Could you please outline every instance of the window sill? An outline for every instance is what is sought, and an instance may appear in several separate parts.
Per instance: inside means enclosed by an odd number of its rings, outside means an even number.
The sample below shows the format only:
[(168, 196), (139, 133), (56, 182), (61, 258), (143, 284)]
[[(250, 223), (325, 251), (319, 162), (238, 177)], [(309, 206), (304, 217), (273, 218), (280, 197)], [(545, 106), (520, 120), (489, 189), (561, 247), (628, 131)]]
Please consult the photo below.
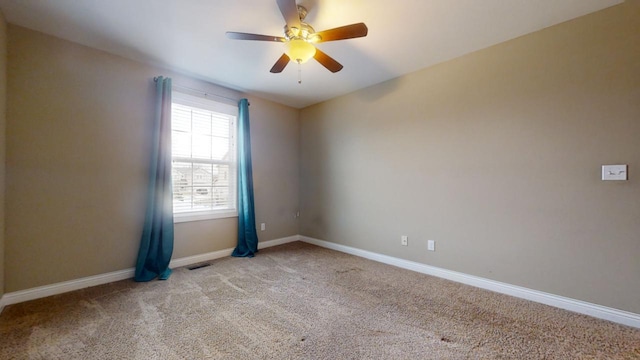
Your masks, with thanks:
[(234, 209), (229, 211), (205, 212), (174, 213), (174, 223), (190, 222), (195, 221), (200, 221), (216, 219), (229, 218), (238, 216), (237, 212)]

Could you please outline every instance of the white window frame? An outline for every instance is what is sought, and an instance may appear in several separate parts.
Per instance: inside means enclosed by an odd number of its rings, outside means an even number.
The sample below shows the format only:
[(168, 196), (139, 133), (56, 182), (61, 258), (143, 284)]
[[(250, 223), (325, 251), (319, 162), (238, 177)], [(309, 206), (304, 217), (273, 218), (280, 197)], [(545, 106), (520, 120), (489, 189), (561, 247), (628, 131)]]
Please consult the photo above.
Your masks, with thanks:
[(174, 211), (174, 223), (215, 219), (235, 217), (238, 217), (237, 200), (237, 125), (238, 108), (231, 105), (173, 90), (172, 93), (172, 108), (174, 103), (182, 105), (219, 113), (227, 115), (231, 117), (230, 131), (231, 147), (229, 161), (219, 160), (211, 160), (188, 157), (174, 157), (172, 152), (172, 178), (173, 176), (173, 162), (177, 161), (212, 164), (228, 164), (231, 177), (229, 183), (230, 191), (233, 195), (231, 200), (233, 203), (228, 209), (214, 210), (178, 212)]

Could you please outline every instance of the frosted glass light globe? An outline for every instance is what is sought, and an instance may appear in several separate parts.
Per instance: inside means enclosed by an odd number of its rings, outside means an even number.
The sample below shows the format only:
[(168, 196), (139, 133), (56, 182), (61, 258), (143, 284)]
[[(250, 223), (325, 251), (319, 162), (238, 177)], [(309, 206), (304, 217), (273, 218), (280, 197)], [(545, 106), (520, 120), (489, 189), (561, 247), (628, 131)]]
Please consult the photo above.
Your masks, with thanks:
[(286, 53), (289, 57), (292, 60), (299, 63), (305, 63), (316, 54), (316, 49), (313, 45), (306, 41), (301, 39), (294, 39), (286, 42)]

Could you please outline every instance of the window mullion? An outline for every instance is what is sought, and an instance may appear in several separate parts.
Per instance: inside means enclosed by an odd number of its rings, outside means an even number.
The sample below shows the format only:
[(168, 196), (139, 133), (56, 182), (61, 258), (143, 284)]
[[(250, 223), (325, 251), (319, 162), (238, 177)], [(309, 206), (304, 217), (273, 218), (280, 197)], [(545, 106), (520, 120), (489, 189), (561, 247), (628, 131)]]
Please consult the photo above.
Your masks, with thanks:
[(207, 159), (191, 158), (174, 156), (172, 159), (173, 162), (187, 162), (201, 164), (227, 165), (231, 165), (234, 161), (225, 160)]

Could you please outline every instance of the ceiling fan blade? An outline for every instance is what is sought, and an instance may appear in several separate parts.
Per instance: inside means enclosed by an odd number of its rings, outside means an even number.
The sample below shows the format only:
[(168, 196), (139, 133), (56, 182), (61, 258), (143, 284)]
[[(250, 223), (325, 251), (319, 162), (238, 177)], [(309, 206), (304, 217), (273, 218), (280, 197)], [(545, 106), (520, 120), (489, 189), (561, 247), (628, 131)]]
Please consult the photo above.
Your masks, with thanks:
[(276, 62), (273, 66), (270, 71), (272, 73), (278, 73), (282, 72), (287, 65), (289, 63), (290, 59), (287, 54), (283, 54)]
[(314, 56), (315, 61), (316, 60), (322, 65), (330, 71), (334, 73), (338, 72), (339, 71), (343, 68), (343, 65), (342, 65), (332, 58), (323, 52), (316, 48), (316, 52)]
[(284, 42), (286, 39), (282, 37), (266, 35), (255, 34), (235, 32), (226, 32), (227, 38), (237, 40), (250, 40), (265, 41), (280, 42)]
[(301, 25), (300, 24), (300, 18), (295, 0), (277, 0), (277, 3), (280, 10), (286, 23), (289, 28), (294, 28), (300, 29)]
[(322, 38), (316, 42), (322, 42), (339, 40), (363, 37), (367, 35), (368, 29), (364, 23), (358, 23), (344, 26), (327, 30), (315, 33)]

